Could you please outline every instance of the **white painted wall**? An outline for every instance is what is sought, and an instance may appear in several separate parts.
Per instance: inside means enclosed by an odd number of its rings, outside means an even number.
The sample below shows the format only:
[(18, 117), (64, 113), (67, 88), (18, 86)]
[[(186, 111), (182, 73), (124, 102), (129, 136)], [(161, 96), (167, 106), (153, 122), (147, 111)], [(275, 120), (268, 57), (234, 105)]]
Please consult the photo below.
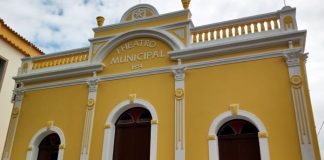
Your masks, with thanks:
[(8, 127), (10, 119), (12, 107), (13, 107), (13, 104), (11, 103), (12, 91), (14, 89), (15, 81), (11, 78), (17, 75), (18, 69), (21, 65), (21, 59), (25, 56), (6, 42), (4, 40), (0, 39), (0, 56), (3, 57), (8, 60), (7, 66), (6, 69), (5, 74), (0, 92), (0, 157), (2, 157), (2, 154), (6, 137)]

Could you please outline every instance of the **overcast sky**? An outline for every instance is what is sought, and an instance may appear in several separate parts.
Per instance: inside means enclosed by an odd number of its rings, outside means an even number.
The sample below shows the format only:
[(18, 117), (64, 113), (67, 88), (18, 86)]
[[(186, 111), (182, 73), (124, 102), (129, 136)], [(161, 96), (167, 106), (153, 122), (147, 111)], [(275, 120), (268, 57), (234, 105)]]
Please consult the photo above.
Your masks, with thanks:
[[(32, 42), (42, 50), (47, 53), (55, 52), (63, 50), (84, 47), (89, 45), (88, 39), (93, 37), (92, 27), (96, 27), (96, 16), (101, 15), (107, 19), (104, 25), (118, 23), (122, 15), (126, 10), (135, 5), (141, 3), (149, 3), (156, 7), (160, 14), (180, 10), (182, 9), (181, 0), (0, 0), (0, 15), (10, 27)], [(286, 0), (286, 4), (297, 8), (297, 21), (299, 29), (307, 29), (306, 52), (310, 52), (307, 64), (308, 78), (316, 126), (318, 131), (324, 119), (324, 84), (324, 57), (322, 52), (324, 52), (324, 23), (323, 19), (324, 13), (324, 0)], [(281, 9), (284, 5), (283, 0), (191, 0), (190, 9), (192, 13), (192, 19), (195, 26), (238, 18), (248, 16), (275, 11)], [(324, 128), (319, 136), (321, 152), (324, 157)]]

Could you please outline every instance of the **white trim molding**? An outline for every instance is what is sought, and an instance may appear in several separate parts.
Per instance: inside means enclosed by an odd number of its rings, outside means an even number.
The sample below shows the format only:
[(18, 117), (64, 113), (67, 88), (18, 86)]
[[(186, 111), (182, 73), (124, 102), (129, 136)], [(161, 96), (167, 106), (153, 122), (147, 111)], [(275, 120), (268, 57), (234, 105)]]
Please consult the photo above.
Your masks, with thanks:
[(261, 160), (270, 160), (269, 148), (268, 139), (268, 135), (265, 127), (261, 120), (255, 115), (251, 113), (237, 108), (237, 113), (233, 114), (233, 111), (230, 110), (223, 113), (217, 116), (214, 120), (212, 124), (209, 129), (208, 135), (209, 155), (209, 160), (219, 160), (219, 153), (218, 142), (217, 133), (221, 126), (227, 122), (234, 119), (242, 119), (247, 121), (251, 123), (256, 126), (259, 131), (259, 143)]
[[(278, 51), (264, 52), (257, 54), (238, 56), (228, 58), (224, 58), (193, 63), (185, 64), (180, 65), (188, 70), (222, 65), (229, 64), (244, 62), (278, 57), (284, 57), (286, 52), (290, 52), (301, 51), (301, 48), (295, 48), (291, 49), (281, 50)], [(121, 79), (150, 75), (157, 74), (168, 73), (172, 73), (175, 68), (180, 67), (177, 65), (172, 65), (174, 66), (169, 66), (157, 68), (142, 70), (138, 71), (128, 72), (113, 74), (101, 76), (97, 76), (99, 79), (99, 81), (107, 81)], [(23, 87), (22, 89), (27, 92), (37, 90), (67, 86), (86, 84), (89, 78), (81, 78), (81, 79), (61, 81), (37, 85), (31, 85)]]
[(89, 79), (88, 82), (88, 100), (86, 112), (85, 117), (84, 129), (83, 134), (82, 143), (80, 160), (87, 160), (89, 159), (90, 147), (92, 137), (93, 123), (95, 114), (96, 98), (97, 94), (98, 84), (99, 79), (97, 78), (95, 72), (93, 78)]
[(106, 121), (104, 132), (104, 140), (102, 154), (102, 160), (112, 160), (113, 158), (114, 141), (115, 135), (115, 123), (121, 114), (125, 112), (127, 110), (131, 108), (137, 107), (141, 107), (147, 109), (150, 113), (152, 117), (151, 126), (151, 133), (150, 156), (150, 160), (156, 160), (157, 150), (157, 127), (158, 119), (156, 111), (154, 107), (148, 102), (144, 100), (135, 98), (134, 100), (130, 101), (131, 100), (126, 100), (117, 105), (110, 113)]
[(19, 120), (21, 107), (24, 96), (24, 91), (23, 91), (18, 88), (17, 87), (14, 91), (14, 107), (13, 107), (10, 121), (5, 144), (2, 157), (2, 160), (10, 160), (11, 155), (15, 137), (18, 124)]
[(182, 66), (180, 58), (178, 61), (178, 65), (177, 66), (173, 68), (174, 77), (175, 81), (175, 131), (175, 160), (185, 160), (185, 70), (186, 68)]
[(59, 136), (60, 140), (61, 143), (59, 147), (58, 160), (63, 160), (63, 156), (65, 147), (65, 138), (63, 133), (61, 129), (55, 126), (50, 126), (52, 127), (45, 127), (39, 130), (32, 138), (30, 142), (28, 147), (26, 156), (26, 160), (37, 160), (38, 152), (38, 147), (41, 142), (44, 138), (50, 134), (55, 133)]
[[(306, 55), (302, 53), (304, 52), (298, 51), (294, 51), (296, 52), (289, 52), (285, 53), (286, 61), (288, 68), (289, 75), (291, 86), (291, 92), (295, 111), (296, 123), (298, 130), (299, 140), (302, 157), (302, 160), (314, 160), (315, 158), (315, 154), (313, 146), (313, 142), (311, 133), (310, 124), (308, 113), (308, 108), (306, 100), (306, 96), (303, 82), (303, 78), (302, 76), (300, 62), (301, 64), (301, 58)], [(289, 41), (289, 48), (293, 48), (292, 41)]]

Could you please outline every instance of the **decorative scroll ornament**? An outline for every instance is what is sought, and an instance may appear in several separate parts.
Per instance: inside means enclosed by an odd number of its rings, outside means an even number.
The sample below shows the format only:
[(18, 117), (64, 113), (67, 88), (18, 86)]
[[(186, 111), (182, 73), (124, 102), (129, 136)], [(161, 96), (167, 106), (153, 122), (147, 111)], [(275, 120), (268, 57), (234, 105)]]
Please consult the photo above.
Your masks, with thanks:
[(60, 144), (59, 147), (59, 149), (65, 149), (66, 148), (65, 144)]
[(91, 98), (89, 99), (88, 100), (88, 109), (91, 110), (93, 109), (95, 104), (95, 100)]
[(297, 88), (301, 87), (302, 81), (302, 77), (299, 75), (293, 75), (292, 77), (291, 75), (290, 81), (293, 86), (293, 87), (297, 87)]
[(88, 81), (89, 89), (90, 92), (96, 92), (99, 79), (95, 78), (93, 79), (91, 79)]
[(239, 104), (230, 104), (229, 108), (233, 116), (239, 115), (238, 114), (240, 106)]
[(136, 19), (141, 19), (145, 17), (146, 10), (144, 8), (140, 8), (136, 10), (135, 10), (133, 14), (133, 18)]
[(54, 125), (54, 121), (48, 121), (47, 120), (46, 125), (47, 130), (51, 130)]
[(151, 120), (151, 125), (155, 125), (158, 124), (158, 120), (154, 119), (155, 120)]
[(208, 140), (216, 140), (216, 135), (208, 135)]
[(18, 101), (22, 101), (24, 95), (24, 91), (23, 91), (16, 89), (14, 91), (15, 99), (13, 99), (17, 102)]
[(20, 110), (18, 107), (14, 107), (12, 111), (12, 118), (17, 118), (19, 114)]
[(134, 103), (134, 102), (136, 98), (136, 94), (130, 94), (129, 97), (129, 101), (130, 103)]
[(104, 128), (107, 129), (111, 128), (111, 125), (109, 124), (105, 124)]
[(27, 151), (32, 151), (33, 147), (32, 146), (28, 146)]
[(173, 72), (175, 76), (175, 80), (178, 81), (183, 81), (185, 77), (185, 68), (184, 67), (181, 67), (174, 69)]
[(297, 52), (293, 52), (287, 53), (285, 54), (286, 62), (289, 68), (290, 67), (299, 66), (300, 64), (300, 58), (302, 55), (300, 51), (295, 51)]
[(180, 88), (177, 88), (175, 91), (175, 95), (178, 100), (183, 99), (184, 93), (184, 89)]
[(265, 131), (260, 131), (262, 132), (258, 132), (258, 137), (261, 138), (268, 138), (268, 133)]

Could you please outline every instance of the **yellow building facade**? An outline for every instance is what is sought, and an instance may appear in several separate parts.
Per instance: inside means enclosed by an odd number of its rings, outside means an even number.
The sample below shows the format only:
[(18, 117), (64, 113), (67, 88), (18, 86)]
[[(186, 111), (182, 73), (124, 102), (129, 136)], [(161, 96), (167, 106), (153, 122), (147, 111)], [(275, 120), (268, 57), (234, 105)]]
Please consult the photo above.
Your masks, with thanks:
[[(57, 136), (48, 139), (52, 144), (55, 138), (56, 159), (79, 160), (121, 160), (125, 159), (134, 160), (220, 160), (243, 159), (239, 156), (247, 156), (247, 159), (274, 160), (320, 160), (319, 150), (308, 89), (305, 65), (307, 56), (304, 52), (306, 31), (298, 30), (295, 15), (296, 9), (289, 6), (274, 12), (196, 27), (192, 22), (188, 3), (184, 2), (184, 10), (164, 14), (160, 14), (152, 5), (142, 4), (132, 7), (123, 15), (119, 24), (103, 26), (104, 17), (97, 17), (98, 27), (94, 28), (94, 37), (90, 40), (90, 47), (72, 50), (36, 57), (23, 58), (20, 74), (14, 78), (22, 87), (15, 89), (15, 102), (4, 152), (2, 160), (37, 160), (41, 155), (41, 146), (50, 134)], [(253, 153), (257, 157), (249, 158)], [(147, 158), (134, 158), (143, 156)]]

